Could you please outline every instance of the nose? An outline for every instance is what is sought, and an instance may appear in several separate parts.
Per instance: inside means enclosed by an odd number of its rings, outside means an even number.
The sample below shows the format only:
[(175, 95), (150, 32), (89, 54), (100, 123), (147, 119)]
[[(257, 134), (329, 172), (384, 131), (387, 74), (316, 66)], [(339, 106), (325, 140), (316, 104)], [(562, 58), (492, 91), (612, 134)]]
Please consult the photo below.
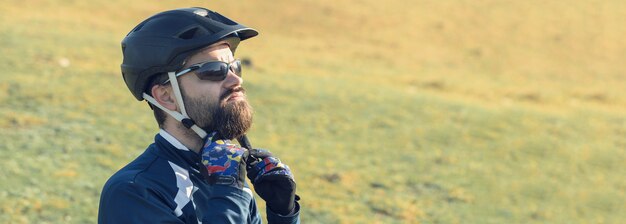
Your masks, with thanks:
[(243, 83), (243, 79), (235, 74), (235, 73), (229, 70), (229, 71), (226, 78), (225, 77), (224, 83), (225, 87), (229, 89), (232, 88), (239, 86)]

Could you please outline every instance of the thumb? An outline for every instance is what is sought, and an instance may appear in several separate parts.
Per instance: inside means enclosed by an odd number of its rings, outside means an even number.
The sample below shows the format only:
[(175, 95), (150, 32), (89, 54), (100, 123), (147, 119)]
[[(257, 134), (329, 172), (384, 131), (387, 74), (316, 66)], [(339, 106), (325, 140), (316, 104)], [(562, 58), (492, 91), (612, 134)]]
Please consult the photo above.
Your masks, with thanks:
[(267, 150), (263, 149), (251, 149), (250, 152), (250, 156), (255, 158), (256, 159), (262, 159), (273, 156), (272, 153)]

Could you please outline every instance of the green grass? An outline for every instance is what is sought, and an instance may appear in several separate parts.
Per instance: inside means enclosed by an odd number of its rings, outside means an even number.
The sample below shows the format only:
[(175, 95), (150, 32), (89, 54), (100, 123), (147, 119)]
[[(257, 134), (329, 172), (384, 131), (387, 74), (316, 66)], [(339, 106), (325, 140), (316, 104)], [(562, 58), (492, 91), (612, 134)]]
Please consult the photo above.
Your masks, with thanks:
[[(624, 61), (626, 28), (620, 23), (626, 5), (619, 0), (591, 4), (585, 1), (554, 2), (446, 1), (295, 1), (284, 0), (267, 3), (202, 2), (206, 6), (259, 30), (262, 35), (242, 43), (236, 55), (252, 59), (253, 67), (245, 69), (245, 86), (256, 112), (254, 125), (249, 135), (254, 146), (269, 148), (294, 169), (301, 198), (303, 223), (618, 223), (626, 219), (623, 203), (626, 199), (626, 137), (626, 67)], [(135, 101), (124, 84), (119, 71), (121, 38), (135, 25), (148, 16), (162, 10), (190, 6), (168, 1), (9, 1), (0, 3), (0, 155), (0, 223), (95, 223), (101, 187), (110, 175), (137, 156), (152, 140), (157, 128), (146, 103)]]

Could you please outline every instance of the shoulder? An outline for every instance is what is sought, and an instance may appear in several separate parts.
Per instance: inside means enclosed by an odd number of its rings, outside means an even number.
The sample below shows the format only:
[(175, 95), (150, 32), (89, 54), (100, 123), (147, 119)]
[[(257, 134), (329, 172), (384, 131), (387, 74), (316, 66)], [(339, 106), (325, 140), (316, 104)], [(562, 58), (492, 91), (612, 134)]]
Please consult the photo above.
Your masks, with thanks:
[(146, 190), (167, 193), (176, 189), (168, 189), (176, 186), (170, 187), (167, 186), (168, 183), (175, 183), (175, 175), (173, 171), (170, 167), (167, 160), (161, 158), (152, 152), (151, 147), (133, 161), (112, 175), (105, 184), (102, 191), (102, 197), (109, 196), (117, 197), (120, 194), (132, 192), (139, 193)]
[(106, 219), (131, 212), (135, 214), (141, 214), (146, 213), (146, 215), (138, 215), (135, 217), (149, 217), (148, 213), (151, 214), (166, 214), (162, 217), (166, 217), (171, 214), (177, 189), (176, 188), (175, 174), (171, 168), (169, 168), (168, 161), (151, 152), (151, 146), (142, 154), (133, 161), (112, 175), (105, 184), (100, 195), (99, 218)]
[(144, 182), (123, 178), (109, 180), (102, 191), (98, 214), (98, 223), (180, 223), (180, 221), (174, 214), (170, 200), (167, 194), (161, 191), (155, 189), (155, 185), (151, 185)]

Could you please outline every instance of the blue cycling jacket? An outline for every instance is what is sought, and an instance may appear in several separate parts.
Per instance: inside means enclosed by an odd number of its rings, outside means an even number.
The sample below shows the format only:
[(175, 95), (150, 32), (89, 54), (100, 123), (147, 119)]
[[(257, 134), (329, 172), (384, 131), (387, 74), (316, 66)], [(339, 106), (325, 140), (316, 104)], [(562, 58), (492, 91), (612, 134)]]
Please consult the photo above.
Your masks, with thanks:
[[(199, 170), (204, 168), (200, 161), (200, 155), (188, 149), (172, 136), (162, 129), (155, 138), (155, 142), (148, 147), (144, 153), (112, 176), (105, 184), (101, 195), (98, 218), (98, 223), (256, 223), (263, 223), (251, 190), (247, 186), (242, 189), (221, 185), (208, 185)], [(293, 215), (284, 216), (274, 213), (269, 209), (266, 210), (268, 223), (299, 223), (299, 205), (296, 205), (296, 210)]]

